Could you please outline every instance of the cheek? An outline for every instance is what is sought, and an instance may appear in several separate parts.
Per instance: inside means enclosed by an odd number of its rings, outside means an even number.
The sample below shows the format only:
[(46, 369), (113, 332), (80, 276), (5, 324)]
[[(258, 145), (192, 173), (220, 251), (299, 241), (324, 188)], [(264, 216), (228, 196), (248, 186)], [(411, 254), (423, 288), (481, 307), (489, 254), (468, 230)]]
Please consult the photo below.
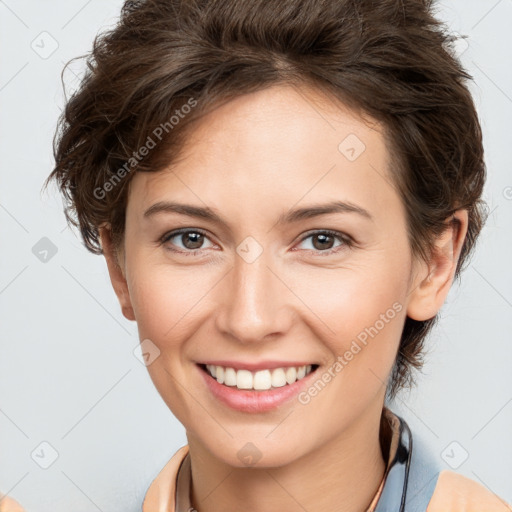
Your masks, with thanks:
[(309, 325), (316, 329), (315, 334), (329, 348), (333, 361), (341, 355), (344, 373), (358, 379), (365, 379), (371, 370), (378, 380), (386, 381), (395, 359), (406, 314), (405, 301), (407, 290), (407, 266), (406, 262), (391, 258), (382, 251), (375, 257), (369, 258), (355, 266), (333, 270), (326, 279), (325, 269), (295, 282), (297, 286), (294, 290), (309, 308)]
[(196, 272), (186, 268), (177, 269), (165, 264), (151, 264), (151, 258), (135, 258), (130, 262), (128, 283), (131, 301), (133, 306), (141, 339), (149, 338), (162, 350), (168, 350), (180, 345), (182, 339), (186, 339), (192, 324), (197, 323), (197, 318), (202, 310), (202, 303), (208, 300), (207, 292), (211, 287), (206, 273)]
[[(301, 404), (312, 404), (315, 409), (315, 417), (333, 418), (324, 425), (325, 429), (337, 430), (344, 421), (350, 423), (350, 418), (354, 419), (384, 393), (393, 367), (403, 326), (405, 311), (401, 301), (397, 299), (399, 293), (393, 293), (392, 288), (378, 288), (374, 282), (373, 288), (360, 287), (346, 278), (343, 289), (333, 283), (324, 288), (323, 300), (312, 303), (312, 308), (328, 327), (318, 327), (323, 332), (315, 334), (329, 350), (330, 360), (325, 362), (324, 368), (313, 385), (299, 398)], [(315, 321), (317, 327), (322, 322)], [(327, 392), (320, 391), (325, 387)]]
[(191, 410), (190, 394), (185, 389), (189, 387), (185, 384), (190, 377), (189, 362), (185, 352), (188, 345), (186, 341), (193, 335), (194, 329), (201, 323), (198, 318), (205, 295), (204, 281), (190, 276), (193, 272), (170, 270), (169, 266), (148, 264), (149, 257), (143, 264), (137, 265), (135, 259), (131, 262), (129, 284), (130, 297), (135, 314), (140, 340), (150, 339), (159, 349), (158, 357), (146, 367), (154, 385), (167, 405), (182, 424), (189, 424), (197, 411)]

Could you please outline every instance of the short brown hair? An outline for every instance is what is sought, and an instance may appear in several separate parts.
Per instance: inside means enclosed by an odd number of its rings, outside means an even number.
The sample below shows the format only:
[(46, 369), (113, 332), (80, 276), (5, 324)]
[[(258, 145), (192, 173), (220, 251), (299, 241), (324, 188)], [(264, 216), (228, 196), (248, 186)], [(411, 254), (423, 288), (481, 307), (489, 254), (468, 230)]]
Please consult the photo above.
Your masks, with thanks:
[[(480, 199), (485, 179), (481, 130), (475, 108), (465, 82), (472, 78), (462, 67), (453, 50), (454, 39), (432, 12), (432, 3), (425, 0), (150, 0), (125, 2), (117, 26), (97, 36), (87, 60), (88, 69), (78, 89), (67, 102), (54, 137), (55, 167), (48, 180), (55, 179), (65, 197), (67, 221), (79, 228), (87, 249), (101, 255), (98, 228), (108, 222), (116, 244), (123, 238), (128, 185), (133, 171), (158, 171), (177, 158), (188, 125), (218, 103), (277, 83), (308, 84), (340, 99), (346, 105), (383, 123), (392, 160), (392, 178), (406, 208), (409, 241), (413, 254), (429, 261), (435, 239), (445, 228), (445, 223), (457, 208), (467, 208), (469, 217), (468, 229), (454, 277), (458, 278), (485, 220), (486, 204)], [(424, 341), (438, 316), (425, 321), (406, 320), (387, 393), (392, 398), (400, 388), (413, 383), (411, 368), (422, 368)], [(135, 158), (134, 153), (147, 144), (157, 127), (163, 127), (157, 145), (143, 158)]]

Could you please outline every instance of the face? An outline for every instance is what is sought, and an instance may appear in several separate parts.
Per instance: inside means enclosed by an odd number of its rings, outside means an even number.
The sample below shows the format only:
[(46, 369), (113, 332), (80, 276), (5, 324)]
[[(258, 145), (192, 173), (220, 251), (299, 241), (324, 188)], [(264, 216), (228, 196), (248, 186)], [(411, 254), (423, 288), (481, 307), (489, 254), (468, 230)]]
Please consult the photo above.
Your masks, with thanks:
[[(360, 117), (313, 90), (276, 86), (229, 101), (199, 120), (189, 136), (181, 161), (158, 173), (136, 173), (130, 185), (123, 252), (120, 257), (123, 275), (112, 278), (126, 316), (137, 321), (140, 337), (151, 349), (148, 371), (162, 398), (186, 429), (189, 436), (217, 458), (237, 467), (244, 465), (239, 453), (251, 441), (268, 465), (287, 463), (362, 426), (370, 411), (380, 411), (407, 312), (414, 312), (418, 274), (408, 243), (404, 207), (391, 182), (388, 153), (380, 124), (364, 122)], [(258, 369), (284, 367), (283, 374), (294, 375), (286, 367), (300, 363), (317, 369), (294, 384), (292, 394), (275, 399), (289, 384), (267, 392), (243, 390), (217, 383), (197, 363), (254, 363)], [(270, 398), (257, 398), (257, 393), (265, 393)]]

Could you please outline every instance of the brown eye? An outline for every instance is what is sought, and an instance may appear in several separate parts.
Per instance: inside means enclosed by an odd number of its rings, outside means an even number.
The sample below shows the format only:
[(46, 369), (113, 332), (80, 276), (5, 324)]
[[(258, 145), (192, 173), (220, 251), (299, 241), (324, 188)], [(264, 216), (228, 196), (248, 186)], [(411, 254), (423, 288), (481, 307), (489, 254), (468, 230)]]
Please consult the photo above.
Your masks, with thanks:
[[(326, 230), (328, 231), (319, 231), (311, 233), (302, 239), (301, 243), (303, 243), (309, 239), (313, 240), (311, 244), (312, 248), (305, 248), (309, 251), (321, 255), (327, 255), (352, 247), (352, 240), (349, 236), (339, 232)], [(337, 246), (334, 245), (337, 239), (339, 242)]]
[(181, 234), (181, 241), (186, 248), (194, 250), (200, 248), (203, 243), (204, 235), (200, 233), (196, 232), (189, 232)]
[(312, 235), (312, 239), (317, 241), (313, 241), (313, 245), (316, 249), (323, 250), (332, 248), (333, 242), (334, 242), (334, 238), (335, 237), (321, 233), (319, 234)]
[(161, 242), (169, 249), (175, 252), (188, 253), (193, 253), (204, 248), (204, 244), (208, 237), (202, 231), (189, 229), (184, 229), (176, 231), (167, 234), (162, 237)]

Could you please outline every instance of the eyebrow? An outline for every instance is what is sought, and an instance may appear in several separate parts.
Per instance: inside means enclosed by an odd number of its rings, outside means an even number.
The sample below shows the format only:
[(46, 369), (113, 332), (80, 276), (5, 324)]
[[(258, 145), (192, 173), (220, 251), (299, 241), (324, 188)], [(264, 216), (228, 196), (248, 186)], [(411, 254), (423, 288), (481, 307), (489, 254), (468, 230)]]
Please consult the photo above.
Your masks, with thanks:
[[(338, 213), (355, 213), (372, 221), (374, 220), (371, 214), (365, 209), (351, 202), (336, 201), (324, 204), (308, 206), (291, 210), (281, 215), (275, 224), (289, 224), (323, 215)], [(160, 213), (175, 213), (179, 214), (211, 221), (218, 224), (227, 225), (227, 222), (210, 208), (174, 202), (164, 201), (155, 203), (144, 212), (144, 217), (147, 218)]]

